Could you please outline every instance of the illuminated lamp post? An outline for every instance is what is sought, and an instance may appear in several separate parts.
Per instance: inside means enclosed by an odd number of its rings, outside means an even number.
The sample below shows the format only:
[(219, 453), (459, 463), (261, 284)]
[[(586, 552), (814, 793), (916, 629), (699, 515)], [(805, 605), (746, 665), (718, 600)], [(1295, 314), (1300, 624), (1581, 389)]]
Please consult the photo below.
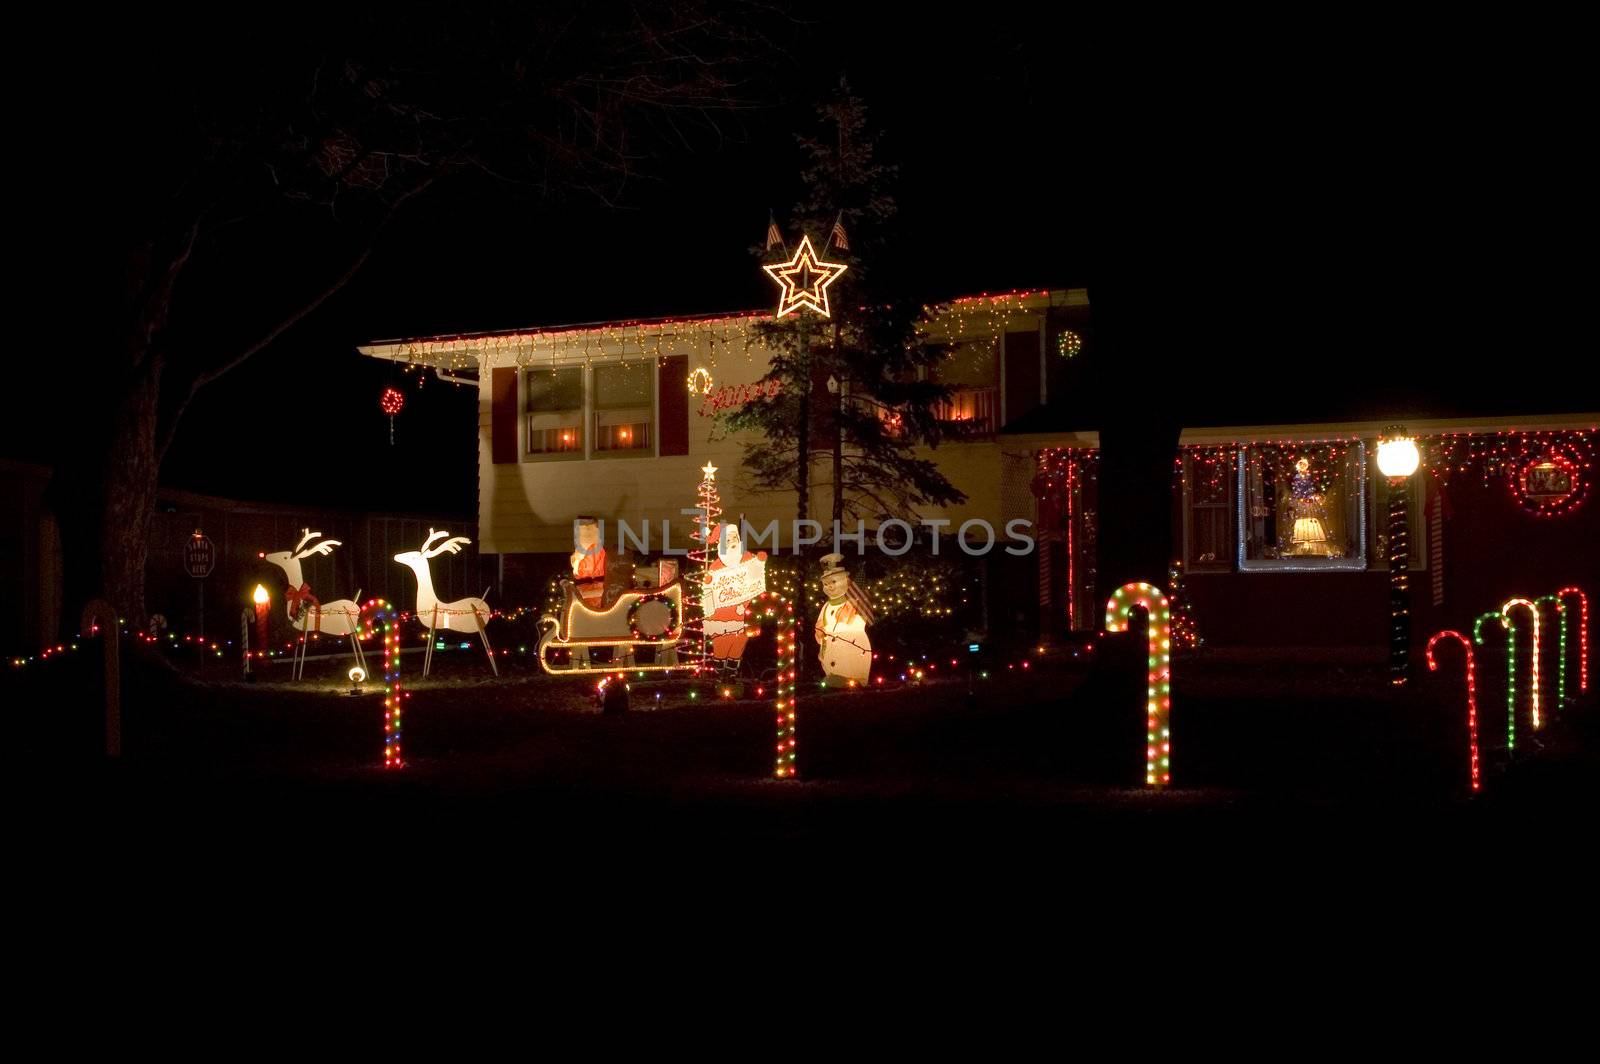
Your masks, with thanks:
[(1403, 686), (1409, 677), (1410, 620), (1409, 615), (1409, 566), (1408, 481), (1418, 468), (1420, 457), (1416, 442), (1398, 428), (1389, 430), (1392, 434), (1378, 443), (1377, 461), (1380, 472), (1388, 479), (1388, 522), (1390, 589), (1390, 675), (1392, 685)]

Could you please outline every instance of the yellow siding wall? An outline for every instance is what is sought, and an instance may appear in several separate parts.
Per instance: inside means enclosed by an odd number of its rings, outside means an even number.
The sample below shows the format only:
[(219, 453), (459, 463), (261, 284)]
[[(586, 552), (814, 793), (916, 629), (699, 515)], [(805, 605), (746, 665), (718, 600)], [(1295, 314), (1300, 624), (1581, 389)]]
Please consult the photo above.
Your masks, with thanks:
[[(718, 481), (724, 513), (732, 520), (742, 516), (759, 528), (774, 518), (782, 522), (785, 547), (795, 508), (793, 493), (757, 494), (744, 483), (742, 460), (746, 436), (711, 439), (716, 419), (698, 416), (698, 398), (690, 399), (688, 456), (526, 461), (497, 465), (491, 461), (491, 367), (517, 365), (514, 355), (492, 349), (483, 355), (480, 376), (478, 428), (479, 547), (485, 553), (568, 552), (572, 547), (572, 518), (589, 512), (607, 520), (607, 541), (616, 539), (609, 523), (622, 517), (636, 530), (644, 519), (651, 523), (651, 550), (660, 550), (661, 521), (672, 521), (672, 546), (687, 547), (691, 521), (679, 511), (695, 504), (701, 468), (708, 460), (719, 468)], [(964, 521), (979, 517), (991, 522), (1002, 540), (1007, 519), (1034, 517), (1025, 488), (1032, 469), (1027, 450), (1013, 445), (1006, 454), (1001, 442), (949, 443), (924, 451), (967, 496), (966, 503), (946, 508), (928, 507), (920, 516), (950, 518), (952, 532)], [(718, 342), (714, 377), (717, 386), (756, 382), (766, 372), (765, 350), (751, 345), (747, 357), (738, 340)], [(820, 458), (813, 470), (812, 518), (831, 516), (830, 464)], [(690, 369), (711, 365), (712, 351), (703, 343), (688, 351)], [(1015, 314), (1006, 325), (1011, 329), (1038, 327), (1039, 314)], [(603, 341), (596, 341), (597, 362), (609, 350)], [(622, 357), (641, 358), (637, 346)], [(681, 340), (673, 353), (686, 353)], [(550, 364), (536, 357), (534, 365)]]

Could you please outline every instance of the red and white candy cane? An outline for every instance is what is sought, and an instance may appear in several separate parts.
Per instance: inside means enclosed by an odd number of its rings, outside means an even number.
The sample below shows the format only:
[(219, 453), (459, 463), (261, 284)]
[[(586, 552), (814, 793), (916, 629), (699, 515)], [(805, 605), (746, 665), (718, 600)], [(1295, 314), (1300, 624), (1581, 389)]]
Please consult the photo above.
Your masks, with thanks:
[(1477, 725), (1477, 712), (1475, 694), (1475, 665), (1471, 641), (1458, 631), (1444, 630), (1431, 637), (1426, 647), (1426, 661), (1430, 672), (1438, 670), (1434, 649), (1441, 640), (1454, 639), (1460, 643), (1464, 652), (1470, 767), (1470, 785), (1473, 792), (1481, 790)]

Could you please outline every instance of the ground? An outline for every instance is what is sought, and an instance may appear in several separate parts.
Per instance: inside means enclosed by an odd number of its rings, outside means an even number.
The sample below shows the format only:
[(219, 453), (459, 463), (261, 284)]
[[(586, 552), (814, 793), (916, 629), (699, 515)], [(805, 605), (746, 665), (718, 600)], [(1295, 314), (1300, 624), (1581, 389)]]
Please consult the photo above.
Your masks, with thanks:
[(1382, 671), (1269, 658), (1250, 663), (1179, 659), (1173, 700), (1174, 787), (1160, 792), (1142, 786), (1142, 671), (1137, 657), (1095, 667), (1058, 653), (982, 662), (987, 675), (939, 660), (925, 682), (835, 693), (802, 687), (799, 706), (800, 782), (770, 781), (774, 720), (770, 696), (725, 700), (710, 686), (689, 700), (686, 686), (633, 681), (631, 712), (605, 716), (593, 705), (593, 678), (550, 678), (513, 656), (494, 679), (476, 650), (438, 656), (433, 677), (422, 680), (418, 658), (403, 659), (405, 768), (382, 770), (382, 689), (369, 684), (352, 696), (341, 661), (313, 662), (304, 681), (241, 682), (222, 664), (203, 680), (137, 659), (129, 666), (123, 758), (110, 765), (97, 756), (97, 656), (86, 652), (16, 670), (7, 679), (14, 740), (40, 809), (70, 815), (76, 831), (175, 846), (292, 838), (303, 847), (365, 845), (392, 833), (414, 845), (497, 847), (534, 838), (546, 855), (584, 851), (823, 854), (909, 852), (1016, 854), (1055, 845), (1086, 853), (1102, 842), (1201, 855), (1221, 846), (1266, 855), (1334, 836), (1404, 853), (1422, 842), (1555, 835), (1590, 816), (1600, 740), (1593, 700), (1566, 708), (1536, 738), (1525, 729), (1515, 763), (1503, 756), (1503, 704), (1483, 706), (1484, 794), (1468, 797), (1466, 732), (1458, 681), (1423, 675), (1403, 694), (1387, 686)]

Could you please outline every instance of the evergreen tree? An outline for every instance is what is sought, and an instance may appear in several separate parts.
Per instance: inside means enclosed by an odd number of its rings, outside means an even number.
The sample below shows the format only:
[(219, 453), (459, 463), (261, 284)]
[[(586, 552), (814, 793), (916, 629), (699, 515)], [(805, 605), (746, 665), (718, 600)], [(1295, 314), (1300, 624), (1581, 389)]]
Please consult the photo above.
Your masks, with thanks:
[[(917, 506), (954, 504), (966, 499), (917, 448), (938, 445), (944, 430), (938, 411), (949, 390), (926, 377), (950, 350), (925, 338), (926, 307), (897, 290), (894, 276), (880, 268), (893, 234), (896, 205), (890, 189), (896, 169), (875, 160), (876, 135), (868, 130), (865, 104), (842, 81), (833, 96), (818, 108), (821, 130), (816, 137), (798, 137), (805, 164), (800, 175), (805, 193), (795, 208), (791, 233), (809, 235), (821, 257), (850, 267), (828, 290), (832, 316), (825, 320), (806, 310), (757, 325), (757, 334), (772, 356), (764, 381), (778, 384), (775, 394), (721, 414), (725, 427), (759, 435), (747, 448), (743, 464), (756, 491), (795, 491), (797, 520), (812, 518), (813, 474), (830, 487), (827, 515), (851, 528), (858, 519), (871, 527), (891, 517), (915, 518)], [(778, 248), (759, 250), (766, 262), (782, 261)]]

